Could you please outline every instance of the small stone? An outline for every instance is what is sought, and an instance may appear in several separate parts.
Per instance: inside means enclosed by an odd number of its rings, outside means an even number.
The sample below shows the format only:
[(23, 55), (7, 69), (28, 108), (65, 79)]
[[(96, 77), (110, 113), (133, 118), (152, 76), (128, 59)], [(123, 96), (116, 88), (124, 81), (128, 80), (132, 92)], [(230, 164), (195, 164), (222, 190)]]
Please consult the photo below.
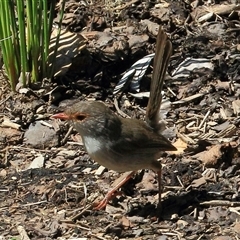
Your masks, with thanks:
[(42, 149), (46, 147), (53, 147), (58, 145), (59, 140), (55, 130), (44, 125), (39, 121), (37, 121), (30, 125), (29, 129), (25, 132), (24, 136), (25, 140), (25, 143), (30, 145), (33, 147), (37, 148)]
[(44, 162), (45, 158), (41, 155), (39, 155), (39, 156), (35, 158), (27, 169), (31, 169), (42, 168), (44, 166)]

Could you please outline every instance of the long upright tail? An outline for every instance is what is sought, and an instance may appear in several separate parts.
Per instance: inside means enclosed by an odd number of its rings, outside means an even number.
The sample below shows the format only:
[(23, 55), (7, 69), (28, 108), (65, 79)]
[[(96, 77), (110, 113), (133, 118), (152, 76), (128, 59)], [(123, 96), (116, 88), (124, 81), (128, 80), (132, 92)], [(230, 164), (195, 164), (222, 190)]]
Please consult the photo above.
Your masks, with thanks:
[(170, 57), (172, 53), (172, 44), (168, 38), (166, 34), (162, 29), (160, 26), (157, 38), (156, 51), (154, 59), (153, 70), (151, 85), (150, 92), (150, 96), (147, 107), (146, 118), (147, 123), (153, 128), (155, 129), (159, 129), (158, 125), (160, 120), (159, 112), (162, 100), (162, 91), (163, 83), (165, 76)]

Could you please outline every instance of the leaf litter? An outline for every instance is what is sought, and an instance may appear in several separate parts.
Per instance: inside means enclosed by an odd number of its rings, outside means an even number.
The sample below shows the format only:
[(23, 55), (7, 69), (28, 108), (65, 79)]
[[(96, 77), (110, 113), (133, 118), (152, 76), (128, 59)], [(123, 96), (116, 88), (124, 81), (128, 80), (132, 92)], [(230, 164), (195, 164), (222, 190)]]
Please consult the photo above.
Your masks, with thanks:
[[(235, 1), (221, 1), (217, 3), (210, 1), (198, 2), (163, 1), (156, 3), (143, 1), (117, 2), (97, 1), (92, 4), (81, 4), (77, 1), (72, 0), (67, 2), (65, 11), (68, 17), (62, 22), (72, 31), (82, 34), (84, 42), (85, 49), (68, 63), (68, 70), (59, 68), (59, 72), (67, 72), (53, 83), (45, 80), (41, 86), (36, 86), (33, 90), (21, 89), (16, 93), (11, 93), (5, 80), (1, 75), (0, 152), (0, 223), (0, 238), (5, 239), (140, 239), (240, 239), (239, 223), (240, 219), (240, 180), (239, 127), (240, 123), (239, 108), (239, 45), (238, 41), (239, 7)], [(90, 99), (103, 100), (112, 109), (121, 115), (139, 118), (144, 118), (144, 113), (147, 102), (147, 94), (135, 99), (136, 92), (127, 88), (113, 97), (113, 89), (134, 63), (148, 55), (154, 53), (157, 28), (160, 22), (173, 42), (174, 49), (163, 90), (165, 99), (171, 103), (164, 111), (164, 120), (167, 124), (166, 134), (176, 145), (178, 151), (174, 153), (163, 153), (160, 159), (163, 166), (163, 183), (162, 204), (163, 210), (159, 221), (156, 213), (157, 191), (157, 183), (155, 174), (148, 170), (141, 171), (121, 189), (121, 193), (110, 202), (105, 211), (93, 211), (92, 206), (95, 201), (101, 200), (110, 187), (122, 175), (101, 167), (89, 158), (85, 152), (79, 135), (65, 123), (55, 122), (48, 117), (58, 111), (71, 99)], [(149, 91), (152, 67), (148, 67), (145, 74), (139, 82), (139, 94)], [(32, 126), (37, 134), (30, 140), (26, 137)], [(46, 139), (53, 130), (50, 138)]]

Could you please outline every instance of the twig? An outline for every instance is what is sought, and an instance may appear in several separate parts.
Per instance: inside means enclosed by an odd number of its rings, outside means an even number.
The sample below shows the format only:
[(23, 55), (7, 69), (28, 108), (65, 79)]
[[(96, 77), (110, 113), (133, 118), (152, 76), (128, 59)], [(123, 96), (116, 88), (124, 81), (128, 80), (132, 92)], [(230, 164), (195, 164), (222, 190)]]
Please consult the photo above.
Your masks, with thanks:
[(9, 149), (21, 149), (25, 150), (34, 151), (39, 152), (37, 151), (42, 152), (51, 152), (54, 150), (44, 150), (32, 148), (25, 147), (19, 146), (9, 146), (1, 150), (0, 151), (1, 152), (5, 151)]
[(76, 145), (83, 146), (83, 143), (81, 142), (76, 142), (68, 141), (67, 144), (72, 145)]
[(9, 95), (8, 97), (0, 102), (0, 106), (1, 105), (8, 100), (11, 96)]
[(47, 202), (45, 199), (44, 201), (39, 201), (39, 202), (24, 204), (20, 206), (24, 207), (29, 206), (38, 205), (43, 203), (47, 203)]
[(133, 0), (129, 2), (122, 6), (115, 7), (114, 10), (124, 10), (122, 9), (126, 8), (139, 1), (140, 0)]
[(198, 128), (201, 129), (202, 127), (202, 126), (211, 112), (209, 109), (208, 111), (204, 117)]
[(184, 104), (185, 104), (192, 101), (205, 95), (205, 93), (197, 93), (197, 94), (190, 96), (180, 100), (176, 101), (172, 103), (173, 105)]
[(176, 95), (170, 87), (167, 87), (168, 91), (175, 97), (176, 97)]
[(182, 182), (179, 176), (178, 175), (176, 176), (179, 182), (182, 187), (182, 188), (186, 188), (185, 187)]
[(68, 131), (65, 136), (61, 143), (63, 145), (66, 143), (67, 139), (70, 135), (73, 129), (72, 125), (68, 130)]
[(167, 190), (171, 191), (172, 190), (180, 190), (184, 188), (181, 186), (172, 186), (164, 185), (164, 189)]
[(236, 207), (240, 206), (240, 202), (234, 202), (222, 200), (210, 200), (212, 201), (207, 201), (200, 203), (200, 205), (205, 206), (225, 206)]
[(84, 213), (92, 208), (92, 204), (90, 204), (84, 208), (81, 212), (71, 218), (71, 219), (73, 222), (84, 214)]
[(203, 234), (196, 240), (198, 240), (203, 239), (201, 238), (205, 235)]
[(129, 116), (119, 109), (117, 100), (118, 99), (114, 98), (114, 105), (116, 109), (121, 116), (125, 118), (131, 118)]
[(90, 233), (89, 236), (94, 237), (100, 240), (106, 240), (106, 238), (101, 237), (92, 233)]
[(83, 226), (78, 223), (79, 224), (76, 224), (65, 222), (62, 220), (60, 220), (60, 222), (69, 227), (74, 228), (72, 229), (76, 228), (76, 227), (86, 231), (90, 231), (92, 229)]

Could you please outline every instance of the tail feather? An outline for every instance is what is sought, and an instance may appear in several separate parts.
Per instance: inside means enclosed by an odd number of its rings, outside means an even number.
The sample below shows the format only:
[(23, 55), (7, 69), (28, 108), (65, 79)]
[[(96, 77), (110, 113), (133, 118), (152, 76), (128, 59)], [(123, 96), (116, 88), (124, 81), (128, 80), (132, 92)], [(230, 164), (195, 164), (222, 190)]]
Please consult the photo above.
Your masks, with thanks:
[(155, 129), (158, 129), (158, 124), (160, 120), (159, 113), (160, 108), (162, 100), (162, 91), (163, 83), (171, 54), (172, 54), (172, 44), (170, 40), (168, 40), (168, 38), (165, 32), (163, 31), (161, 27), (159, 27), (159, 30), (157, 38), (156, 51), (155, 58), (154, 56), (153, 72), (150, 91), (150, 97), (148, 102), (146, 116), (146, 120), (149, 125)]

